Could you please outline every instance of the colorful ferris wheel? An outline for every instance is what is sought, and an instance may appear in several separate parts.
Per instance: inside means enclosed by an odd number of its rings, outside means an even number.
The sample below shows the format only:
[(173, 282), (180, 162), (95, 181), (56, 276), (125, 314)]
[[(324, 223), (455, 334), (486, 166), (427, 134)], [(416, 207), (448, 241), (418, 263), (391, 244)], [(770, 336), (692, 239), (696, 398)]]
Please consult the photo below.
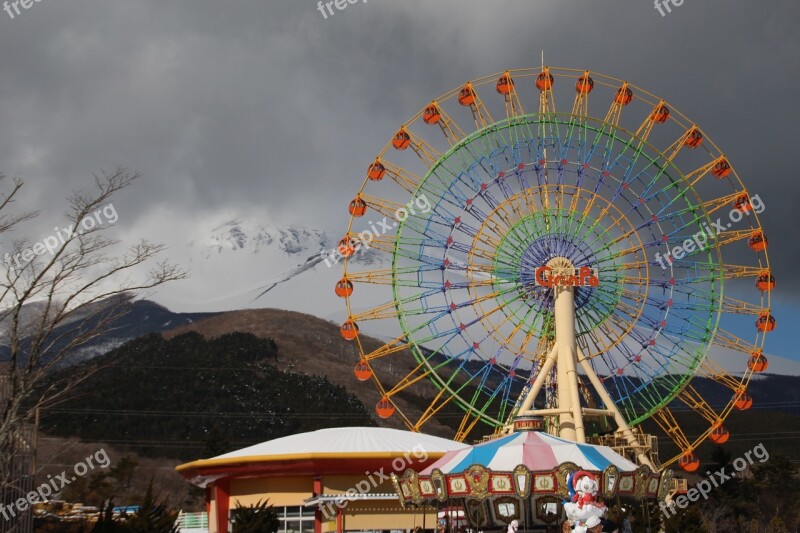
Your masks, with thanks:
[[(515, 417), (532, 416), (548, 432), (581, 442), (617, 430), (637, 449), (635, 427), (652, 418), (677, 445), (679, 454), (661, 458), (662, 467), (677, 462), (689, 472), (700, 466), (694, 451), (707, 437), (721, 444), (730, 438), (723, 422), (734, 409), (748, 410), (754, 402), (746, 391), (752, 374), (768, 368), (763, 349), (766, 334), (776, 328), (769, 301), (775, 282), (767, 257), (767, 238), (758, 219), (765, 203), (745, 188), (729, 160), (700, 127), (662, 99), (627, 82), (587, 71), (545, 67), (508, 71), (469, 82), (433, 100), (400, 127), (370, 165), (350, 207), (350, 229), (338, 245), (345, 271), (335, 290), (345, 303), (349, 319), (341, 327), (342, 336), (358, 345), (357, 379), (374, 381), (382, 396), (375, 409), (380, 417), (399, 417), (408, 428), (421, 431), (442, 412), (461, 411), (456, 438), (466, 439), (481, 422), (499, 433), (509, 430)], [(704, 421), (702, 434), (689, 436), (678, 421), (688, 415)], [(723, 393), (711, 398), (692, 382), (698, 376), (710, 378)], [(359, 332), (392, 332), (386, 343), (367, 342)], [(358, 255), (368, 247), (381, 253), (383, 261), (358, 261)], [(556, 99), (572, 104), (559, 112)]]

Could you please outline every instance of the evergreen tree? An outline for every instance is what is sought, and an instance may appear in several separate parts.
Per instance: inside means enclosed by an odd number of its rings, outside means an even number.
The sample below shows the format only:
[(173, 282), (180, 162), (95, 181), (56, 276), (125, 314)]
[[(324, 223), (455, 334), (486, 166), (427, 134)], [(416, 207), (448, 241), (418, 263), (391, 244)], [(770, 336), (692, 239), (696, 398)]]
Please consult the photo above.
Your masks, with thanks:
[(232, 533), (276, 533), (280, 527), (280, 523), (278, 519), (277, 511), (269, 504), (268, 500), (263, 502), (260, 501), (254, 505), (248, 506), (242, 506), (238, 504), (232, 514), (234, 520)]

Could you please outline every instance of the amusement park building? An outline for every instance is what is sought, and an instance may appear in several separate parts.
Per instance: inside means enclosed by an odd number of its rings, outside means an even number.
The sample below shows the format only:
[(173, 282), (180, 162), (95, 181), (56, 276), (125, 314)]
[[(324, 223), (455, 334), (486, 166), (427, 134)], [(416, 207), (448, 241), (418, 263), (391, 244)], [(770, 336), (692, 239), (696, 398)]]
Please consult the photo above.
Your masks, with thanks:
[[(356, 531), (411, 530), (418, 526), (428, 530), (436, 527), (436, 513), (404, 510), (388, 476), (392, 473), (401, 473), (407, 468), (421, 470), (443, 456), (447, 452), (465, 447), (462, 443), (418, 433), (382, 428), (349, 427), (325, 429), (277, 439), (208, 459), (199, 460), (178, 466), (177, 471), (192, 484), (206, 489), (206, 506), (209, 516), (209, 533), (224, 533), (230, 531), (230, 512), (239, 504), (246, 506), (267, 500), (278, 510), (283, 532), (311, 533)], [(350, 499), (343, 499), (349, 493)]]

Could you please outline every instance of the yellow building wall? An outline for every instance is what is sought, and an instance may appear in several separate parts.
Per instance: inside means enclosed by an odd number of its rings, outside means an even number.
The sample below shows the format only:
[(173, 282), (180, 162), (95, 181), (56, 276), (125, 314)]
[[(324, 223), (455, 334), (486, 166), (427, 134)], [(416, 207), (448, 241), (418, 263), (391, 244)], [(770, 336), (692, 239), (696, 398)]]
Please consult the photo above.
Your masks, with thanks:
[(217, 514), (216, 510), (215, 491), (213, 489), (209, 491), (211, 492), (210, 501), (210, 506), (208, 522), (209, 528), (209, 533), (217, 533), (217, 525), (216, 518)]
[(380, 476), (356, 475), (326, 475), (322, 477), (324, 493), (329, 494), (338, 494), (345, 493), (348, 489), (352, 489), (358, 492), (362, 492), (362, 489), (366, 489), (365, 493), (395, 493), (393, 485), (389, 479), (380, 484)]
[(284, 477), (232, 479), (230, 485), (230, 508), (234, 509), (238, 503), (244, 506), (252, 505), (268, 499), (270, 504), (277, 507), (288, 506), (298, 506), (303, 505), (304, 500), (310, 498), (313, 494), (313, 478), (309, 476), (298, 476), (294, 477)]
[[(234, 509), (238, 503), (242, 505), (252, 505), (268, 499), (271, 504), (277, 507), (288, 506), (300, 506), (313, 495), (313, 486), (314, 480), (312, 476), (288, 476), (284, 477), (267, 477), (236, 479), (230, 479), (230, 509)], [(357, 501), (347, 502), (343, 509), (345, 529), (412, 529), (418, 526), (433, 529), (437, 523), (435, 510), (424, 513), (419, 510), (404, 510), (396, 498), (390, 500), (374, 501)], [(368, 493), (394, 494), (394, 488), (390, 481), (373, 486), (379, 479), (373, 475), (374, 482), (365, 475), (324, 475), (322, 479), (323, 493), (328, 494), (342, 494), (351, 488), (358, 491), (369, 485)], [(328, 515), (323, 515), (322, 532), (336, 532), (335, 504)], [(216, 533), (216, 503), (213, 499), (213, 492), (209, 519), (209, 533)]]
[(372, 502), (352, 502), (343, 510), (344, 516), (344, 530), (350, 530), (373, 529), (377, 530), (400, 529), (413, 529), (417, 526), (435, 530), (437, 521), (436, 512), (432, 511), (425, 512), (413, 509), (405, 510), (401, 507), (399, 501), (374, 501)]

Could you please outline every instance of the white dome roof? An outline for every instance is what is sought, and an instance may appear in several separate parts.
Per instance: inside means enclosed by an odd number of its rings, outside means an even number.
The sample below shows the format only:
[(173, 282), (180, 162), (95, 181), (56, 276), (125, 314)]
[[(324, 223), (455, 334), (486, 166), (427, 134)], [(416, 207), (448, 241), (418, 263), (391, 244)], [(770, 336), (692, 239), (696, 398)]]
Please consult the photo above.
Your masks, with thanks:
[(283, 437), (224, 454), (212, 459), (230, 459), (259, 456), (308, 454), (341, 454), (390, 453), (401, 454), (414, 450), (430, 453), (442, 453), (466, 447), (464, 443), (454, 441), (425, 434), (386, 428), (358, 427), (342, 427), (325, 429)]

